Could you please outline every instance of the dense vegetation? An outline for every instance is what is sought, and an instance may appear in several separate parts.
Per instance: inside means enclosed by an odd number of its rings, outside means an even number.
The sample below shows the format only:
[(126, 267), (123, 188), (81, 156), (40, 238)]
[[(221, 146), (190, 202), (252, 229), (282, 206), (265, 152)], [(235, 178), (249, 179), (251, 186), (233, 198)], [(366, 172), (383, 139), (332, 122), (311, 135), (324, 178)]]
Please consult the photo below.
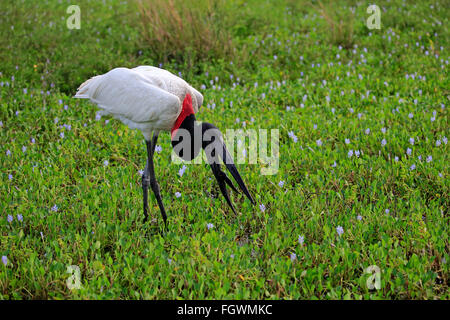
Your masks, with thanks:
[[(377, 1), (381, 9), (381, 30), (366, 27), (368, 3), (352, 1), (320, 2), (266, 0), (198, 1), (193, 9), (185, 1), (133, 0), (78, 1), (81, 11), (81, 28), (70, 30), (66, 27), (68, 1), (3, 0), (0, 5), (0, 158), (2, 170), (0, 177), (0, 299), (82, 298), (129, 299), (207, 298), (254, 299), (449, 299), (449, 151), (448, 5), (447, 1)], [(131, 67), (145, 64), (163, 67), (184, 78), (204, 93), (205, 101), (196, 119), (214, 123), (220, 128), (280, 130), (279, 168), (275, 175), (260, 175), (261, 164), (239, 164), (239, 170), (258, 204), (253, 207), (243, 195), (231, 194), (239, 213), (234, 216), (221, 195), (208, 166), (173, 164), (169, 134), (161, 134), (156, 162), (156, 172), (169, 218), (169, 231), (162, 233), (162, 220), (155, 199), (151, 198), (151, 221), (143, 224), (141, 177), (147, 155), (141, 133), (130, 130), (117, 120), (101, 118), (90, 102), (72, 99), (78, 85), (88, 78), (119, 66)], [(70, 264), (81, 268), (81, 289), (69, 289), (66, 283)], [(380, 288), (368, 289), (368, 266), (379, 267)]]

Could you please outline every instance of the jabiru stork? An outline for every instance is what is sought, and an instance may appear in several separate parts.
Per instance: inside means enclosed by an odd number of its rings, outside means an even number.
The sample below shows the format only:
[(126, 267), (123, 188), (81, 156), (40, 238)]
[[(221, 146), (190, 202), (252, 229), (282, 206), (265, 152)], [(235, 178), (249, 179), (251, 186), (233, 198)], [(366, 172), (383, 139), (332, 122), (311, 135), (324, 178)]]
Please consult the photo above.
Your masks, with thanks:
[(162, 131), (170, 131), (172, 146), (176, 154), (183, 159), (189, 161), (194, 159), (200, 152), (201, 148), (205, 150), (207, 160), (218, 183), (221, 191), (231, 209), (236, 213), (235, 209), (230, 199), (226, 185), (237, 191), (232, 182), (221, 169), (220, 157), (242, 191), (254, 205), (255, 203), (240, 175), (226, 147), (221, 133), (214, 125), (204, 122), (197, 122), (195, 116), (203, 102), (202, 94), (179, 77), (166, 70), (151, 66), (140, 66), (132, 69), (124, 68), (116, 68), (102, 75), (95, 76), (81, 84), (74, 98), (88, 99), (99, 106), (101, 114), (110, 115), (126, 124), (132, 129), (139, 129), (142, 133), (146, 142), (147, 152), (147, 161), (142, 178), (144, 223), (148, 218), (148, 187), (150, 186), (155, 195), (166, 227), (167, 227), (167, 217), (160, 193), (160, 189), (155, 174), (153, 158), (158, 135)]

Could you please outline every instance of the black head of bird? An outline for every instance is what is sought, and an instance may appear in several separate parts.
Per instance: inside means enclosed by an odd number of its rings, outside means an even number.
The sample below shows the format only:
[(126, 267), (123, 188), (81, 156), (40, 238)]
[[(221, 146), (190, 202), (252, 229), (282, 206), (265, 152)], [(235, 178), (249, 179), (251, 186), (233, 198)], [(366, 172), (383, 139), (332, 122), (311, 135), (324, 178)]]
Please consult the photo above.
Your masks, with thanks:
[(218, 183), (221, 191), (231, 209), (236, 213), (235, 209), (230, 199), (226, 185), (238, 192), (232, 182), (225, 173), (221, 169), (221, 159), (228, 170), (237, 183), (239, 187), (251, 202), (251, 204), (256, 204), (242, 179), (234, 163), (232, 158), (225, 145), (222, 134), (218, 128), (211, 123), (203, 122), (197, 122), (191, 104), (190, 96), (188, 94), (183, 103), (183, 109), (174, 126), (171, 133), (174, 152), (181, 158), (186, 161), (190, 161), (196, 158), (202, 149), (204, 150), (207, 160)]

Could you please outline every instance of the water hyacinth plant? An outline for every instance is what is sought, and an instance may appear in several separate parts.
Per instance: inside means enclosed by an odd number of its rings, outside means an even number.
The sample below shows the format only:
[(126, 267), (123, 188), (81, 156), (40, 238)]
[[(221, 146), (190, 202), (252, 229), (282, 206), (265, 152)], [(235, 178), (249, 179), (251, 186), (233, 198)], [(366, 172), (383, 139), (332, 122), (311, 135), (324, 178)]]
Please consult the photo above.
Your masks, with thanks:
[[(448, 5), (447, 1), (380, 1), (381, 29), (367, 28), (367, 2), (321, 1), (321, 5), (289, 0), (207, 1), (190, 2), (149, 0), (76, 1), (81, 9), (81, 29), (67, 29), (67, 1), (27, 1), (0, 1), (2, 42), (0, 74), (0, 194), (0, 299), (449, 299), (449, 157), (448, 66), (449, 62)], [(204, 102), (199, 111), (200, 118), (226, 129), (254, 130), (260, 142), (262, 129), (279, 131), (278, 171), (269, 175), (260, 174), (269, 162), (248, 163), (252, 155), (248, 137), (242, 138), (235, 153), (244, 160), (237, 165), (258, 205), (252, 207), (241, 194), (231, 191), (237, 214), (228, 209), (210, 172), (201, 164), (172, 163), (170, 134), (161, 133), (156, 150), (155, 167), (163, 201), (170, 213), (168, 231), (159, 230), (162, 223), (155, 198), (149, 197), (149, 222), (142, 223), (142, 168), (146, 153), (141, 134), (98, 112), (92, 103), (71, 98), (82, 81), (116, 67), (132, 67), (150, 64), (180, 75), (204, 95)], [(69, 289), (67, 266), (80, 267), (82, 289)], [(365, 269), (375, 264), (380, 270), (380, 288), (369, 289)], [(188, 5), (193, 7), (181, 14)]]

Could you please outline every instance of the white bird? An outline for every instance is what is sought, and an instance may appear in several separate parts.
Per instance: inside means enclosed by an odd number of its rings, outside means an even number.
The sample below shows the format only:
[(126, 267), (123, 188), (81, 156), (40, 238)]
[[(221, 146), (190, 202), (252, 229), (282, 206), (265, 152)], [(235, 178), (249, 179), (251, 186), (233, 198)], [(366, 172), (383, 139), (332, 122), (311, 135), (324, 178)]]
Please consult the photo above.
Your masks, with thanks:
[(102, 75), (95, 76), (81, 84), (74, 97), (88, 99), (99, 106), (101, 114), (110, 115), (120, 120), (132, 129), (139, 129), (144, 136), (147, 147), (147, 163), (142, 177), (144, 222), (148, 217), (148, 186), (150, 185), (156, 197), (165, 225), (167, 225), (167, 218), (160, 194), (159, 185), (156, 180), (154, 170), (153, 157), (158, 136), (161, 131), (171, 131), (172, 145), (177, 155), (188, 161), (193, 159), (200, 153), (200, 148), (204, 149), (209, 163), (227, 202), (235, 213), (235, 210), (231, 202), (226, 187), (226, 183), (237, 192), (231, 181), (220, 168), (219, 155), (245, 195), (254, 203), (253, 199), (238, 172), (229, 153), (226, 148), (220, 131), (213, 124), (196, 122), (195, 114), (203, 103), (203, 95), (184, 80), (165, 70), (150, 66), (140, 66), (132, 69), (124, 68), (116, 68)]

